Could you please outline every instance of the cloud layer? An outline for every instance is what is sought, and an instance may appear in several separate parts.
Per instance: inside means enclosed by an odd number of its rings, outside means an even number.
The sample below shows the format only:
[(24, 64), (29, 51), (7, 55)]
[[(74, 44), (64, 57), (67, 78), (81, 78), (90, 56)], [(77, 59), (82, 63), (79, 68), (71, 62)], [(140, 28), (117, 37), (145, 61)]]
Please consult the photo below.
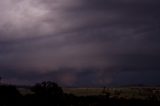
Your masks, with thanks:
[[(119, 85), (136, 83), (153, 84), (159, 84), (160, 80), (159, 78), (154, 76), (160, 75), (160, 65), (159, 67), (160, 59), (160, 48), (159, 38), (160, 30), (160, 17), (159, 13), (160, 9), (160, 2), (157, 0), (100, 0), (48, 0), (40, 0), (0, 0), (0, 12), (1, 10), (0, 20), (0, 75), (9, 81), (11, 80), (17, 83), (30, 83), (42, 80), (55, 80), (65, 85), (86, 86), (112, 85), (117, 84)], [(84, 82), (90, 79), (90, 81)]]

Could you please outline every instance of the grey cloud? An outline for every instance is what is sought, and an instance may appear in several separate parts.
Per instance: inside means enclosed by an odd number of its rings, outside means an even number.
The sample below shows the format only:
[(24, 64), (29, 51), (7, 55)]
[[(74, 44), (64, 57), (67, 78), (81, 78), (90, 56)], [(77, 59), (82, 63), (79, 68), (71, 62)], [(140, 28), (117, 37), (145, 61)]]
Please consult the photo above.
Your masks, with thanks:
[[(157, 85), (159, 82), (159, 73), (160, 75), (159, 70), (156, 75), (151, 71), (136, 71), (138, 70), (132, 71), (127, 71), (115, 72), (111, 70), (105, 71), (107, 70), (91, 69), (82, 69), (84, 70), (67, 68), (63, 69), (62, 67), (62, 69), (54, 70), (47, 73), (40, 73), (28, 72), (24, 73), (16, 72), (16, 70), (6, 70), (1, 72), (2, 74), (2, 78), (4, 78), (3, 82), (15, 84), (25, 84), (33, 84), (41, 81), (48, 80), (54, 81), (58, 83), (62, 86), (69, 87), (97, 87), (112, 86), (131, 85)], [(8, 73), (4, 72), (6, 71), (10, 72)]]
[[(13, 71), (7, 71), (11, 75), (4, 74), (8, 78), (12, 76), (21, 80), (22, 77), (18, 78), (21, 74), (15, 73), (14, 72), (34, 72), (37, 79), (34, 79), (34, 76), (26, 77), (26, 79), (36, 80), (40, 79), (44, 75), (43, 79), (52, 78), (51, 76), (43, 74), (41, 75), (38, 73), (50, 73), (50, 70), (55, 70), (61, 67), (70, 67), (76, 70), (81, 69), (81, 72), (73, 71), (66, 71), (71, 78), (70, 79), (64, 75), (65, 71), (61, 73), (58, 71), (53, 71), (52, 76), (57, 78), (61, 83), (65, 83), (63, 77), (69, 82), (73, 80), (73, 86), (76, 82), (80, 85), (83, 85), (84, 81), (88, 79), (88, 78), (97, 80), (97, 82), (90, 82), (94, 85), (101, 83), (107, 83), (114, 82), (112, 71), (122, 73), (119, 78), (123, 76), (127, 76), (129, 72), (134, 73), (133, 76), (141, 75), (145, 73), (140, 71), (152, 71), (157, 75), (160, 68), (159, 63), (160, 52), (159, 48), (160, 20), (159, 22), (160, 15), (158, 14), (160, 9), (159, 6), (160, 2), (157, 0), (105, 0), (67, 0), (69, 1), (61, 0), (45, 0), (47, 1), (38, 0), (35, 2), (30, 0), (28, 1), (24, 0), (20, 2), (19, 0), (2, 0), (0, 3), (6, 5), (1, 7), (0, 10), (5, 10), (0, 17), (1, 18), (0, 25), (0, 67), (6, 67), (0, 69), (6, 70), (7, 67), (13, 68)], [(98, 78), (95, 74), (103, 74), (102, 78), (106, 78), (106, 82), (102, 80), (98, 82)], [(86, 68), (93, 69), (91, 70), (86, 70)], [(10, 11), (11, 8), (16, 11)], [(81, 74), (79, 78), (77, 74)], [(87, 86), (89, 82), (85, 82)], [(21, 8), (22, 5), (25, 8)], [(103, 71), (97, 71), (103, 69)], [(94, 68), (97, 69), (95, 72)], [(76, 81), (80, 80), (80, 82)]]

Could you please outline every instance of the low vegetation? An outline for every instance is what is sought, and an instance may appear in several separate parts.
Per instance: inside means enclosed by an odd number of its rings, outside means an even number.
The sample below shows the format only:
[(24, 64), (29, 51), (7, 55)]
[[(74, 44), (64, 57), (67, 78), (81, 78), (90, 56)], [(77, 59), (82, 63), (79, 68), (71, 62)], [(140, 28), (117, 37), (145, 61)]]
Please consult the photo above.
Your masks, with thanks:
[(156, 106), (160, 106), (160, 89), (158, 88), (107, 88), (63, 88), (63, 89), (57, 84), (53, 82), (47, 81), (49, 82), (44, 82), (33, 85), (35, 86), (29, 87), (24, 87), (18, 88), (14, 86), (8, 85), (0, 85), (0, 106), (141, 106), (145, 105)]

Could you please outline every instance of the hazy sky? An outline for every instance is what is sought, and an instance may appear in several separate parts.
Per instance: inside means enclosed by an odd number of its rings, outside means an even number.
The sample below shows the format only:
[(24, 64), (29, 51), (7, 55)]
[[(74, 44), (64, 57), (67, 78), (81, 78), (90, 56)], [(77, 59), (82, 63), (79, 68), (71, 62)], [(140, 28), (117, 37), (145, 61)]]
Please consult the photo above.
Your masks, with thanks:
[(44, 80), (50, 80), (55, 81), (64, 86), (95, 86), (116, 85), (139, 84), (155, 85), (160, 83), (160, 13), (160, 0), (0, 0), (0, 74), (5, 82), (21, 84), (29, 84)]

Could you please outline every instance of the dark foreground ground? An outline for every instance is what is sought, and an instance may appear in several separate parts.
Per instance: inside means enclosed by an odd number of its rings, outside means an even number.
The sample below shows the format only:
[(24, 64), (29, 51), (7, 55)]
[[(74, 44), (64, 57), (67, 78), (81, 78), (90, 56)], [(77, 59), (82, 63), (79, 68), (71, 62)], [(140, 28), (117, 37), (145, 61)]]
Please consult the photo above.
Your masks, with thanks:
[(36, 86), (26, 88), (24, 89), (9, 85), (0, 85), (0, 106), (160, 106), (160, 92), (159, 94), (160, 89), (158, 88), (106, 88), (101, 89), (95, 88), (97, 89), (89, 88), (90, 89), (83, 88), (79, 88), (75, 89), (71, 88), (67, 88), (63, 89), (56, 84), (57, 83), (49, 82), (44, 82), (42, 83), (34, 85)]

